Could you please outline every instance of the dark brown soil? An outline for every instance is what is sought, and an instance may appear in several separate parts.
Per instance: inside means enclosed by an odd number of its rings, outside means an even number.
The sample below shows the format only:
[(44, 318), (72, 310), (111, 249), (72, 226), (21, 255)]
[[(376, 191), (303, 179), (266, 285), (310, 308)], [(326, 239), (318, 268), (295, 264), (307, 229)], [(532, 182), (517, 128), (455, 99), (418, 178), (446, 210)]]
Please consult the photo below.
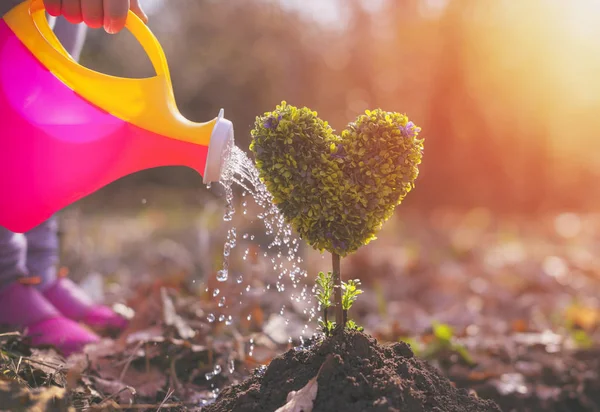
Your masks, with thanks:
[(337, 411), (352, 412), (381, 411), (416, 412), (487, 412), (500, 411), (499, 407), (491, 401), (486, 401), (469, 394), (466, 390), (455, 388), (452, 383), (429, 364), (414, 357), (410, 347), (404, 343), (397, 343), (387, 346), (379, 345), (375, 339), (359, 332), (348, 332), (341, 336), (328, 339), (309, 348), (293, 349), (274, 359), (266, 369), (260, 370), (241, 384), (224, 389), (214, 404), (205, 408), (205, 412), (248, 412), (252, 411), (271, 412), (284, 405), (289, 392), (303, 388), (311, 378), (315, 377), (328, 356), (332, 353), (332, 358), (322, 369), (317, 380), (318, 390), (313, 412), (333, 412)]

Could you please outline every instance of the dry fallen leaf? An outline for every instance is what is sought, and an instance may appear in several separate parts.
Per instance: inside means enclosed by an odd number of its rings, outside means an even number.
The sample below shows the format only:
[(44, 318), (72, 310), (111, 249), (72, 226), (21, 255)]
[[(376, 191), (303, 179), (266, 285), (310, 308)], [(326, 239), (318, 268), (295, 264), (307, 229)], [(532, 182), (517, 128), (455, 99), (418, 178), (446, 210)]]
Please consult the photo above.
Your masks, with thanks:
[(195, 335), (195, 331), (176, 313), (175, 306), (172, 300), (169, 296), (165, 288), (161, 288), (160, 290), (163, 307), (163, 316), (165, 324), (175, 328), (182, 339), (192, 339)]
[(297, 391), (292, 391), (287, 395), (286, 404), (276, 410), (275, 412), (312, 412), (314, 406), (313, 404), (318, 392), (318, 385), (317, 380), (321, 372), (325, 366), (331, 363), (333, 358), (330, 354), (320, 367), (320, 368), (315, 377), (308, 381), (308, 382), (304, 387)]
[(307, 385), (298, 391), (291, 391), (287, 397), (287, 403), (275, 411), (278, 412), (311, 412), (313, 409), (313, 403), (317, 395), (318, 388), (317, 377), (316, 377), (308, 381)]

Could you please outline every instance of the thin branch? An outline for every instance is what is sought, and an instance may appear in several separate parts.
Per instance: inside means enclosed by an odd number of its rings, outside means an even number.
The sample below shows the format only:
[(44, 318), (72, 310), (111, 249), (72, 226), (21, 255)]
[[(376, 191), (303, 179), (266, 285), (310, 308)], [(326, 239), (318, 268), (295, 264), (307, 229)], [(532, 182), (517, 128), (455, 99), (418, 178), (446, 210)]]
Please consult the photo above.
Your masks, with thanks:
[(341, 273), (341, 259), (338, 254), (332, 253), (332, 270), (334, 286), (334, 301), (335, 305), (336, 325), (336, 330), (343, 331), (345, 326), (343, 314), (342, 301)]

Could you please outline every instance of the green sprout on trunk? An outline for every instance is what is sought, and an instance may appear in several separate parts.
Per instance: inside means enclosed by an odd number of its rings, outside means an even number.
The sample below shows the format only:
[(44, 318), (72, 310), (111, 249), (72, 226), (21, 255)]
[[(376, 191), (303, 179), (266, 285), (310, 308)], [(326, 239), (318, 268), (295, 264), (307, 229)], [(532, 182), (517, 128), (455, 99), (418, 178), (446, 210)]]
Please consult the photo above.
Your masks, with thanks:
[(319, 272), (316, 282), (317, 290), (315, 295), (322, 311), (322, 318), (318, 321), (322, 331), (326, 336), (331, 336), (336, 329), (336, 325), (345, 325), (345, 329), (361, 331), (364, 329), (358, 326), (354, 321), (348, 318), (348, 312), (357, 298), (363, 291), (358, 288), (361, 282), (357, 279), (341, 283), (341, 288), (343, 292), (341, 300), (342, 314), (342, 323), (332, 321), (328, 319), (328, 309), (332, 306), (331, 299), (334, 289), (333, 272)]
[(357, 287), (360, 285), (360, 280), (356, 279), (354, 280), (350, 280), (347, 282), (342, 282), (343, 295), (342, 298), (343, 320), (348, 329), (354, 329), (358, 330), (363, 328), (358, 327), (354, 321), (348, 319), (348, 312), (351, 307), (358, 297), (363, 291)]
[[(284, 218), (310, 246), (322, 252), (327, 250), (332, 256), (332, 271), (319, 276), (317, 283), (321, 289), (317, 297), (324, 312), (322, 327), (325, 332), (342, 331), (348, 326), (357, 330), (356, 323), (348, 321), (347, 312), (360, 293), (358, 281), (342, 282), (341, 259), (375, 239), (384, 222), (392, 216), (396, 207), (414, 187), (423, 153), (423, 139), (418, 138), (420, 129), (403, 114), (380, 110), (366, 111), (337, 135), (328, 123), (319, 118), (317, 113), (307, 108), (298, 108), (283, 102), (276, 109), (256, 118), (250, 149), (254, 154), (259, 175)], [(335, 310), (335, 324), (327, 318), (326, 311), (333, 306)]]
[(316, 282), (317, 286), (317, 291), (316, 296), (322, 311), (322, 318), (319, 320), (319, 324), (323, 332), (326, 336), (330, 336), (335, 327), (335, 322), (328, 320), (328, 310), (331, 306), (331, 299), (333, 291), (333, 277), (332, 272), (319, 272)]

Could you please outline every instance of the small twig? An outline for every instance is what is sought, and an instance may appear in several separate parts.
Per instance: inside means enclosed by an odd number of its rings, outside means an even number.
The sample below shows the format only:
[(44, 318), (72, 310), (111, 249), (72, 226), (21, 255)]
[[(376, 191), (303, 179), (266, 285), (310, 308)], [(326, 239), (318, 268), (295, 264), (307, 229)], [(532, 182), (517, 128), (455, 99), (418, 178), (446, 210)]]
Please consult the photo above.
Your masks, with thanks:
[(176, 389), (180, 389), (182, 387), (177, 376), (175, 365), (176, 359), (177, 358), (173, 357), (170, 364), (170, 373), (172, 380), (172, 382)]
[[(161, 408), (179, 408), (185, 405), (181, 403), (171, 403), (167, 404), (164, 404), (143, 404), (121, 405), (117, 404), (111, 405), (112, 409), (120, 410), (129, 409), (156, 409), (157, 411)], [(88, 408), (88, 410), (93, 409), (97, 409), (99, 405)]]
[(64, 364), (54, 364), (41, 361), (27, 357), (23, 357), (23, 360), (32, 363), (48, 367), (49, 368), (53, 369), (57, 372), (64, 372), (66, 369)]
[(141, 347), (143, 345), (143, 341), (140, 341), (136, 346), (133, 351), (131, 355), (129, 356), (121, 373), (119, 379), (122, 383), (128, 370), (137, 352)]
[(20, 332), (8, 332), (4, 333), (0, 333), (0, 338), (14, 337), (18, 337), (22, 335), (21, 334)]
[(113, 394), (102, 400), (102, 402), (97, 406), (100, 406), (105, 403), (114, 399), (120, 394), (126, 390), (128, 390), (133, 394), (137, 393), (136, 392), (134, 388), (130, 386), (126, 385), (121, 389)]
[(30, 364), (28, 364), (29, 370), (31, 371), (29, 371), (33, 380), (35, 386), (37, 387), (39, 386), (35, 377), (34, 371)]
[(19, 359), (19, 364), (23, 361), (30, 363), (36, 364), (47, 367), (53, 369), (58, 372), (64, 372), (66, 369), (64, 364), (58, 364), (50, 363), (34, 359), (29, 357), (25, 357), (11, 353), (11, 352), (6, 351), (2, 352), (13, 359)]
[(159, 412), (164, 406), (169, 398), (173, 395), (174, 391), (173, 389), (169, 389), (164, 399), (159, 406), (157, 410), (157, 412)]

